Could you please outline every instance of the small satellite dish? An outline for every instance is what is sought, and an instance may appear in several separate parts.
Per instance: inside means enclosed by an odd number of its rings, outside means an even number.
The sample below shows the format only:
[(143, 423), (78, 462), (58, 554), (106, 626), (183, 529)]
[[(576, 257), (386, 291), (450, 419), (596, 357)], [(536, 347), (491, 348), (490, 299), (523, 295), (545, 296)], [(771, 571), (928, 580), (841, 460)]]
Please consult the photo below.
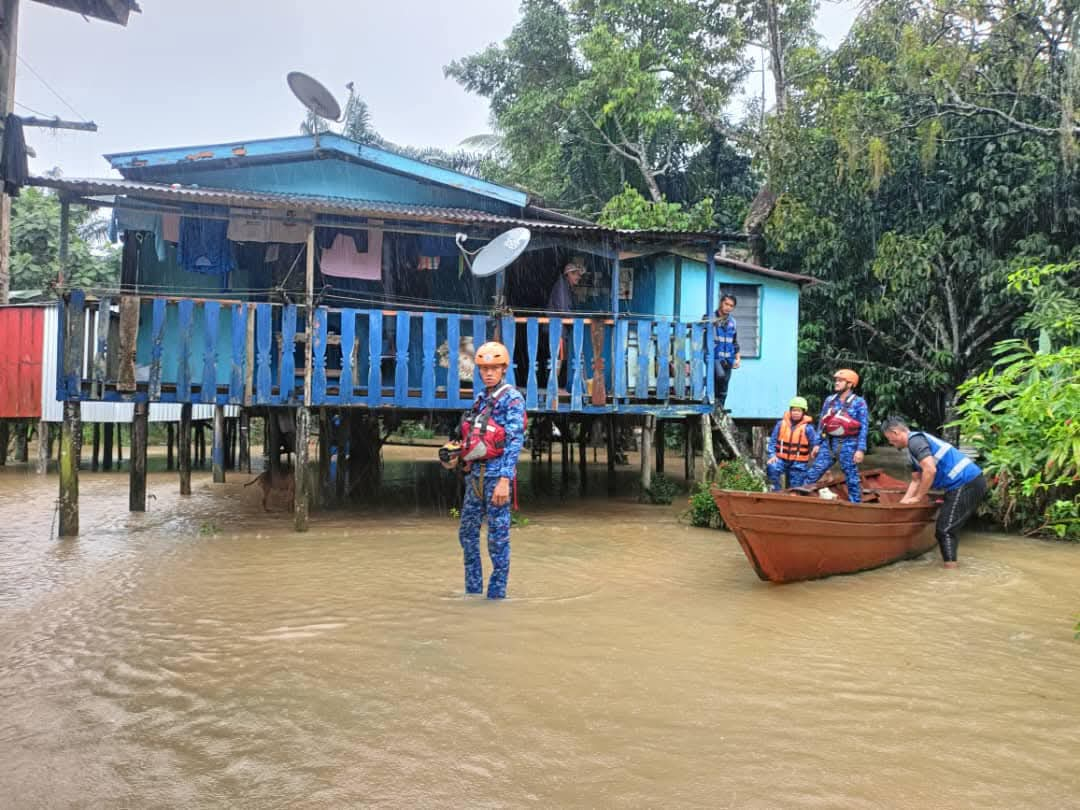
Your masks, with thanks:
[(291, 90), (301, 103), (312, 113), (321, 118), (336, 122), (341, 118), (341, 109), (337, 101), (327, 88), (311, 76), (301, 72), (294, 71), (287, 74), (287, 81)]
[(530, 230), (521, 226), (504, 232), (478, 251), (473, 260), (470, 269), (474, 276), (483, 277), (494, 275), (509, 265), (523, 253), (529, 243), (531, 236)]

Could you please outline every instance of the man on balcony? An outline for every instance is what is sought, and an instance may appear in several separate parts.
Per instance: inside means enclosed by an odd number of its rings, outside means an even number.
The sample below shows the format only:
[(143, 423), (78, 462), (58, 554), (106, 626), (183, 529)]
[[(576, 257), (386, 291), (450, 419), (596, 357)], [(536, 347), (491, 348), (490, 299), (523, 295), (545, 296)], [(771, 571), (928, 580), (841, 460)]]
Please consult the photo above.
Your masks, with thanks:
[[(585, 273), (584, 260), (578, 256), (565, 264), (561, 274), (550, 291), (547, 304), (547, 312), (553, 314), (572, 313), (574, 308), (572, 291), (580, 282)], [(570, 328), (564, 325), (560, 338), (558, 356), (553, 366), (554, 371), (559, 378), (560, 387), (566, 388), (566, 380), (562, 372), (569, 342)]]
[(714, 331), (714, 383), (715, 407), (717, 411), (727, 412), (725, 407), (732, 370), (740, 368), (741, 356), (738, 340), (736, 320), (732, 314), (737, 304), (736, 296), (729, 294), (722, 294), (719, 308), (712, 316), (706, 315), (705, 320), (712, 320)]

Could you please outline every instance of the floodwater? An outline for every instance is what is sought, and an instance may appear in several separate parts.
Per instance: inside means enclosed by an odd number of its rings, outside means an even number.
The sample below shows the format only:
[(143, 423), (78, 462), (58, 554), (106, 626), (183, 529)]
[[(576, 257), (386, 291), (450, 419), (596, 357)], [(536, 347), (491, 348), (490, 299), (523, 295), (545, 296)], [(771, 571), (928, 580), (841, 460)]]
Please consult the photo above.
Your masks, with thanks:
[(180, 499), (172, 474), (152, 474), (148, 513), (127, 513), (126, 474), (82, 474), (82, 536), (72, 541), (51, 538), (57, 483), (16, 468), (0, 472), (0, 801), (4, 808), (678, 807), (797, 808), (1080, 808), (1080, 644), (1072, 635), (1080, 604), (1080, 547), (991, 534), (963, 535), (960, 570), (944, 571), (935, 555), (864, 574), (782, 587), (759, 582), (731, 535), (680, 524), (677, 507), (651, 507), (598, 494), (535, 495), (543, 469), (521, 493), (529, 525), (514, 532), (509, 600), (465, 599), (457, 534), (430, 463), (390, 461), (386, 478), (399, 497), (350, 512), (315, 515), (310, 533), (294, 535), (288, 514), (264, 514), (246, 475), (217, 487), (196, 473), (192, 498)]

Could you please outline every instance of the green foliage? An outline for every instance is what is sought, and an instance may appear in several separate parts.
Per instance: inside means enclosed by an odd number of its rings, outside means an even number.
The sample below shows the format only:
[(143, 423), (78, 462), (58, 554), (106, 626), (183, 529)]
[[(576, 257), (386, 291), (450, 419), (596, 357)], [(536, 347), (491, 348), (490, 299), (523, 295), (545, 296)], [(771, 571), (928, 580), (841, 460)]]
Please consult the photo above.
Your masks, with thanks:
[(765, 490), (765, 481), (753, 474), (742, 464), (733, 460), (719, 461), (713, 481), (699, 482), (695, 487), (688, 501), (689, 507), (683, 516), (693, 526), (722, 529), (726, 528), (710, 491), (713, 485), (721, 489), (758, 492)]
[(422, 422), (411, 420), (403, 420), (396, 432), (401, 437), (407, 441), (412, 442), (419, 439), (431, 439), (435, 437), (435, 432)]
[(705, 198), (686, 211), (681, 203), (668, 202), (662, 198), (658, 201), (648, 201), (635, 189), (626, 183), (621, 193), (611, 198), (605, 205), (598, 220), (602, 226), (630, 230), (655, 230), (703, 231), (713, 228), (713, 202), (711, 198)]
[(671, 479), (662, 473), (657, 473), (652, 477), (651, 486), (642, 493), (642, 500), (649, 503), (661, 505), (672, 504), (675, 495), (679, 493), (679, 486)]
[[(1080, 308), (1080, 295), (1075, 284), (1055, 289), (1061, 281), (1075, 275), (1075, 265), (1050, 264), (1017, 269), (1009, 278), (1010, 289), (1019, 297), (1029, 298), (1033, 308), (1025, 317), (1032, 325), (1040, 325), (1040, 349), (1033, 349), (1025, 340), (1013, 339), (999, 342), (994, 348), (995, 361), (992, 367), (961, 385), (958, 424), (966, 440), (978, 447), (984, 459), (983, 466), (991, 481), (991, 506), (1003, 526), (1080, 542), (1080, 345), (1076, 344), (1076, 319), (1060, 315)], [(1053, 351), (1054, 342), (1065, 344)]]
[(460, 510), (456, 507), (451, 507), (449, 511), (449, 515), (451, 519), (456, 520), (460, 519)]
[[(44, 290), (55, 284), (59, 276), (60, 202), (56, 194), (32, 187), (23, 190), (12, 202), (11, 227), (10, 287), (14, 290)], [(104, 288), (115, 289), (119, 284), (120, 254), (118, 250), (104, 242), (103, 237), (107, 224), (100, 215), (81, 206), (71, 206), (70, 211), (69, 255), (63, 278), (67, 286), (91, 290)]]
[(524, 528), (530, 525), (530, 519), (522, 514), (521, 511), (511, 510), (511, 527)]

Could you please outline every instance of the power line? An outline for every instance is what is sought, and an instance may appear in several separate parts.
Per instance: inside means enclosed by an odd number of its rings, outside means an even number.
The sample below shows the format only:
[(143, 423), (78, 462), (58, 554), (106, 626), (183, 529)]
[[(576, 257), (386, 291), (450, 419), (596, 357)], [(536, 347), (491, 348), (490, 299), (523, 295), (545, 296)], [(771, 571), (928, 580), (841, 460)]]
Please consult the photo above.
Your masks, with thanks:
[(18, 61), (22, 64), (63, 104), (78, 118), (83, 121), (87, 121), (86, 117), (81, 114), (33, 68), (21, 55), (18, 55)]
[(54, 117), (21, 103), (22, 102), (15, 101), (14, 104), (19, 107), (28, 111), (29, 112), (40, 116), (49, 118)]

